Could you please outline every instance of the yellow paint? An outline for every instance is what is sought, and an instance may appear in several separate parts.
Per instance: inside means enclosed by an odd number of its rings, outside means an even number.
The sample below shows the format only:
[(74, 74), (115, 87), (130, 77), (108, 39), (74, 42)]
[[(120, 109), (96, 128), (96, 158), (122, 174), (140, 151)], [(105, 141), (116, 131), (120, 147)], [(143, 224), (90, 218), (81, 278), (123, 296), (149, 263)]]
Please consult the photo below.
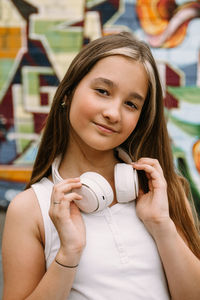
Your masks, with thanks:
[(159, 12), (157, 8), (157, 4), (160, 0), (138, 0), (137, 3), (136, 9), (139, 17), (140, 23), (142, 27), (148, 34), (155, 35), (161, 34), (166, 28), (168, 24), (168, 21), (162, 18), (159, 14)]
[(192, 153), (193, 151), (193, 157), (197, 171), (200, 173), (200, 140), (198, 140), (193, 146)]
[(0, 165), (0, 180), (10, 181), (19, 182), (24, 182), (24, 183), (28, 182), (31, 176), (32, 169), (33, 168), (29, 166), (25, 167), (24, 166), (6, 165)]
[(1, 27), (0, 28), (0, 58), (15, 58), (18, 52), (22, 46), (22, 39), (21, 32), (21, 28)]

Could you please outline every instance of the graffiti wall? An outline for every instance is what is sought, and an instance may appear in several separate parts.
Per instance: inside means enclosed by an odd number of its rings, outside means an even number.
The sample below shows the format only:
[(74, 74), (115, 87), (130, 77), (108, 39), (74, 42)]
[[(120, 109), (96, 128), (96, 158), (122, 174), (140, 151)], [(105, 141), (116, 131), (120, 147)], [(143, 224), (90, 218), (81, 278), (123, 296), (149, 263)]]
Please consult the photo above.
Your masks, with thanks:
[(36, 155), (43, 125), (48, 112), (57, 86), (73, 58), (86, 43), (101, 36), (125, 30), (131, 32), (136, 36), (149, 44), (156, 59), (161, 77), (165, 96), (164, 103), (169, 132), (171, 137), (174, 160), (177, 167), (189, 180), (197, 209), (200, 215), (200, 33), (200, 1), (168, 0), (61, 0), (26, 0), (0, 0), (0, 206), (5, 208), (17, 192), (22, 190), (30, 175), (32, 165)]

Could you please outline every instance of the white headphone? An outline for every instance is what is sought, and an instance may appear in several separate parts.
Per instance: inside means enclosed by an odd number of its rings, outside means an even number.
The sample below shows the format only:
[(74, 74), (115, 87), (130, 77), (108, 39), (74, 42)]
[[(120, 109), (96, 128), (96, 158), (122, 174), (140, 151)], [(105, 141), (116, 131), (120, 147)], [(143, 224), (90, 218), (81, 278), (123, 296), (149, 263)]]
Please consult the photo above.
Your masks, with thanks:
[[(89, 213), (96, 212), (102, 210), (113, 202), (114, 197), (112, 188), (106, 179), (101, 175), (95, 172), (87, 172), (81, 175), (80, 180), (83, 186), (79, 189), (74, 189), (73, 191), (78, 193), (83, 197), (82, 200), (75, 200), (76, 205), (84, 212)], [(116, 163), (114, 170), (114, 177), (116, 193), (117, 202), (122, 203), (126, 203), (136, 199), (138, 195), (138, 177), (137, 172), (130, 164), (132, 161), (128, 154), (120, 148), (116, 149), (118, 157), (127, 163)], [(57, 157), (54, 161), (52, 165), (52, 176), (54, 184), (58, 183), (63, 180), (59, 174), (58, 170), (60, 163), (61, 157)]]

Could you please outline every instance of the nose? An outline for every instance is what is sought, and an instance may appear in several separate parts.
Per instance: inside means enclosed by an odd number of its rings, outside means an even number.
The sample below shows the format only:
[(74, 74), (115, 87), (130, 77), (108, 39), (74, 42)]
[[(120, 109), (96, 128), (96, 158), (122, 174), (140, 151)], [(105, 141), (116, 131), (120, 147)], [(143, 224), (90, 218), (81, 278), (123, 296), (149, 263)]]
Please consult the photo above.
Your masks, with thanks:
[(105, 108), (104, 109), (103, 114), (104, 118), (105, 118), (112, 123), (117, 123), (121, 121), (121, 105), (115, 101), (108, 103), (110, 104), (107, 103)]

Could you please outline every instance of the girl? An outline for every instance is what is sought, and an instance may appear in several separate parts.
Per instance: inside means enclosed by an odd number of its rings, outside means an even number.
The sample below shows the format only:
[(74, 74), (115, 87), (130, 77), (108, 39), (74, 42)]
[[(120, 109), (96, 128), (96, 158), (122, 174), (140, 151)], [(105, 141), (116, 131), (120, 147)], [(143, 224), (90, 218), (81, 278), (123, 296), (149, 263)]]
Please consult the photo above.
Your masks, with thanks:
[[(100, 38), (85, 46), (73, 61), (57, 90), (46, 124), (36, 160), (33, 168), (32, 177), (25, 191), (19, 194), (11, 203), (8, 209), (4, 232), (3, 243), (4, 300), (38, 299), (102, 300), (109, 299), (122, 300), (148, 300), (152, 299), (197, 300), (200, 296), (200, 242), (197, 222), (187, 199), (189, 192), (184, 179), (177, 175), (174, 169), (172, 155), (164, 117), (162, 91), (156, 64), (147, 45), (135, 39), (128, 33), (121, 33)], [(81, 194), (83, 183), (79, 176), (88, 171), (95, 172), (104, 177), (112, 188), (114, 196), (110, 204), (102, 210), (97, 210), (91, 213), (82, 212), (77, 206), (90, 198)], [(115, 151), (119, 145), (135, 162), (130, 164), (133, 168), (146, 176), (140, 176), (140, 187), (137, 199), (126, 203), (118, 203), (117, 188), (118, 184), (114, 178), (115, 165), (122, 161)], [(124, 173), (118, 175), (123, 180)]]

